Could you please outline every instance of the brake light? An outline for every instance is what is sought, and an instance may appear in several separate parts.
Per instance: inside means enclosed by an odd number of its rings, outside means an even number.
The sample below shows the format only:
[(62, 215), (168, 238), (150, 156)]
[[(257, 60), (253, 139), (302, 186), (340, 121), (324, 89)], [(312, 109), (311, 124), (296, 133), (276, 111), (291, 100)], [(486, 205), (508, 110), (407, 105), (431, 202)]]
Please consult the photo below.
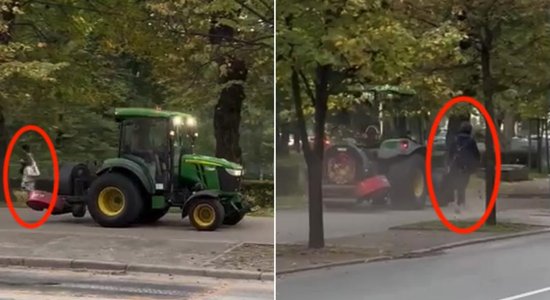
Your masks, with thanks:
[(408, 149), (409, 147), (409, 141), (406, 140), (402, 140), (400, 144), (401, 150), (404, 151)]

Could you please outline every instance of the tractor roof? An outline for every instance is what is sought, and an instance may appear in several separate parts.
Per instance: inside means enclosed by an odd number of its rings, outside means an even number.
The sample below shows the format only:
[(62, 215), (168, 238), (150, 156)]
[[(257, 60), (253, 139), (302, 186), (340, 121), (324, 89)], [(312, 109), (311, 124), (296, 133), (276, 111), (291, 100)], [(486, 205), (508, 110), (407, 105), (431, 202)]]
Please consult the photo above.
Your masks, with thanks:
[(158, 110), (154, 109), (146, 108), (115, 108), (115, 119), (118, 121), (131, 118), (160, 118), (169, 119), (174, 117), (179, 116), (185, 119), (193, 117), (188, 114), (179, 112)]

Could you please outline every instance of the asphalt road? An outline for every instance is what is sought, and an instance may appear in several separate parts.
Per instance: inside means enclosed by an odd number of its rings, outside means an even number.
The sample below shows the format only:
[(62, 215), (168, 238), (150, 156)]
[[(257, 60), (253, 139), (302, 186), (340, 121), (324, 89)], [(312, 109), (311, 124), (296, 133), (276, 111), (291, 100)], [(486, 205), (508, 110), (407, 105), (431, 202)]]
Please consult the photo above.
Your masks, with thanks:
[(311, 271), (282, 277), (277, 280), (277, 300), (312, 299), (318, 300), (329, 299), (393, 300), (397, 299), (446, 300), (514, 300), (518, 299), (533, 300), (550, 299), (550, 234), (536, 236), (455, 249), (443, 254), (429, 257), (357, 265), (326, 270)]
[(36, 299), (47, 300), (57, 300), (80, 299), (88, 300), (125, 299), (143, 299), (154, 300), (158, 299), (229, 300), (241, 299), (246, 300), (273, 299), (273, 282), (244, 281), (240, 280), (222, 280), (185, 276), (154, 275), (148, 274), (130, 274), (126, 273), (116, 274), (44, 270), (34, 270), (19, 268), (0, 268), (0, 300)]

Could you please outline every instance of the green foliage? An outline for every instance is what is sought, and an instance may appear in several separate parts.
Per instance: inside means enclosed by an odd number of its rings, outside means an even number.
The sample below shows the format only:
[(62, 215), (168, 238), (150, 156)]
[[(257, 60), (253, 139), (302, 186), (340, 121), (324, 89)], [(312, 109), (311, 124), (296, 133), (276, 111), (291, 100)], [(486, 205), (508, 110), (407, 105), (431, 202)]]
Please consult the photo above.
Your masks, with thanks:
[[(202, 1), (186, 1), (185, 5), (168, 1), (131, 1), (125, 0), (103, 1), (70, 0), (62, 1), (38, 1), (30, 0), (15, 8), (14, 1), (3, 1), (5, 9), (16, 12), (14, 22), (5, 22), (12, 38), (9, 42), (0, 46), (0, 101), (10, 133), (25, 124), (32, 123), (42, 126), (56, 142), (60, 158), (66, 161), (101, 160), (114, 154), (116, 150), (117, 128), (112, 119), (112, 108), (118, 106), (161, 107), (195, 114), (199, 119), (199, 143), (197, 150), (206, 154), (213, 154), (214, 144), (211, 121), (215, 102), (220, 90), (216, 79), (224, 66), (217, 63), (216, 56), (226, 53), (233, 53), (250, 61), (250, 79), (246, 85), (248, 97), (243, 112), (243, 127), (259, 129), (250, 133), (243, 133), (242, 142), (245, 147), (245, 164), (260, 164), (262, 169), (269, 170), (273, 162), (266, 158), (272, 151), (272, 133), (267, 129), (273, 127), (272, 118), (272, 35), (268, 18), (259, 22), (260, 17), (252, 12), (268, 16), (273, 7), (256, 0), (239, 1), (219, 0), (206, 3)], [(206, 15), (214, 12), (229, 13), (221, 22), (234, 25), (240, 32), (238, 40), (215, 48), (208, 42), (210, 22)], [(48, 160), (44, 144), (37, 136), (25, 135), (22, 140), (30, 143)], [(249, 149), (252, 140), (261, 140), (260, 149)]]
[[(548, 1), (526, 0), (483, 0), (470, 2), (466, 1), (446, 1), (422, 0), (408, 6), (408, 14), (413, 21), (428, 27), (432, 27), (439, 23), (451, 20), (451, 25), (457, 29), (463, 37), (464, 45), (462, 62), (454, 67), (446, 65), (442, 68), (436, 68), (439, 75), (456, 91), (467, 91), (482, 100), (485, 96), (481, 89), (482, 81), (480, 51), (485, 40), (490, 36), (492, 40), (490, 46), (490, 69), (493, 81), (492, 88), (495, 94), (496, 106), (499, 114), (509, 113), (518, 113), (524, 117), (533, 117), (544, 113), (544, 107), (550, 87), (548, 83), (550, 74), (544, 63), (549, 59), (550, 41), (547, 12), (550, 7)], [(459, 18), (459, 13), (465, 17)]]
[(263, 180), (246, 180), (248, 181), (243, 181), (242, 186), (244, 196), (253, 206), (257, 206), (263, 208), (274, 208), (274, 185), (273, 181)]
[[(313, 83), (312, 75), (316, 65), (329, 64), (338, 74), (331, 76), (331, 93), (336, 95), (329, 102), (331, 108), (348, 108), (355, 100), (340, 94), (338, 86), (351, 84), (355, 82), (377, 85), (390, 83), (416, 89), (419, 95), (420, 107), (433, 108), (450, 94), (451, 90), (442, 77), (435, 74), (426, 74), (419, 77), (419, 72), (427, 71), (441, 64), (450, 64), (462, 62), (463, 58), (456, 46), (462, 35), (450, 22), (443, 22), (435, 28), (421, 30), (405, 17), (399, 9), (387, 9), (380, 0), (367, 3), (363, 1), (330, 2), (304, 2), (280, 1), (277, 42), (278, 60), (277, 72), (281, 101), (288, 101), (290, 68), (295, 67), (306, 75), (308, 84)], [(305, 113), (312, 113), (307, 102), (305, 109)]]

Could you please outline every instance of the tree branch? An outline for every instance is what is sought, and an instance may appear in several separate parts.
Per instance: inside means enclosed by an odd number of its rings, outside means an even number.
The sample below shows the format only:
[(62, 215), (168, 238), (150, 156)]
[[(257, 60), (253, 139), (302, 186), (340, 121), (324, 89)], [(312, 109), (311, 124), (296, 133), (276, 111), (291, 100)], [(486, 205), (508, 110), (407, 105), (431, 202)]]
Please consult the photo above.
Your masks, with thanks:
[[(265, 9), (268, 9), (270, 13), (273, 13), (273, 6), (268, 4), (269, 3), (264, 0), (257, 0), (261, 3), (267, 8)], [(273, 3), (273, 2), (274, 1), (270, 2)]]
[(449, 71), (457, 70), (472, 67), (479, 63), (476, 61), (472, 61), (467, 63), (456, 65), (448, 66), (444, 66), (428, 68), (422, 68), (418, 71), (422, 72), (426, 72), (428, 73), (430, 72)]
[(315, 96), (313, 93), (313, 91), (310, 86), (305, 75), (302, 71), (299, 72), (300, 78), (301, 78), (306, 89), (306, 91), (312, 102), (312, 105), (315, 105)]
[(271, 19), (265, 16), (253, 8), (251, 7), (243, 1), (241, 0), (235, 0), (238, 4), (250, 12), (255, 15), (259, 18), (266, 23), (273, 25), (273, 19)]
[(532, 39), (524, 44), (513, 50), (512, 51), (512, 55), (517, 55), (527, 48), (531, 47), (531, 46), (544, 37), (545, 36), (539, 35), (537, 36), (536, 36)]
[(32, 0), (32, 3), (36, 3), (46, 5), (55, 6), (65, 8), (76, 9), (94, 12), (101, 14), (110, 15), (122, 16), (125, 15), (121, 13), (117, 13), (110, 11), (97, 9), (92, 7), (87, 7), (68, 4), (51, 2), (40, 0)]
[[(273, 35), (264, 35), (251, 40), (247, 40), (239, 39), (234, 37), (230, 37), (230, 41), (233, 42), (238, 43), (255, 46), (270, 47), (269, 45), (259, 42), (266, 39), (273, 38)], [(183, 31), (175, 29), (170, 29), (170, 32), (183, 35), (187, 35), (203, 37), (208, 38), (228, 38), (228, 36), (224, 35), (215, 35), (207, 33), (204, 33), (192, 31), (187, 31), (185, 30)]]
[(302, 151), (304, 152), (308, 165), (311, 163), (312, 155), (312, 150), (309, 143), (304, 113), (303, 109), (303, 105), (301, 97), (301, 93), (299, 81), (299, 76), (297, 70), (292, 66), (291, 79), (292, 97), (294, 103), (297, 121), (297, 125), (300, 138), (302, 146)]
[(52, 40), (48, 38), (34, 23), (28, 22), (24, 22), (16, 23), (18, 22), (14, 23), (13, 22), (13, 26), (27, 26), (32, 28), (38, 36), (42, 38), (45, 41), (50, 41)]

